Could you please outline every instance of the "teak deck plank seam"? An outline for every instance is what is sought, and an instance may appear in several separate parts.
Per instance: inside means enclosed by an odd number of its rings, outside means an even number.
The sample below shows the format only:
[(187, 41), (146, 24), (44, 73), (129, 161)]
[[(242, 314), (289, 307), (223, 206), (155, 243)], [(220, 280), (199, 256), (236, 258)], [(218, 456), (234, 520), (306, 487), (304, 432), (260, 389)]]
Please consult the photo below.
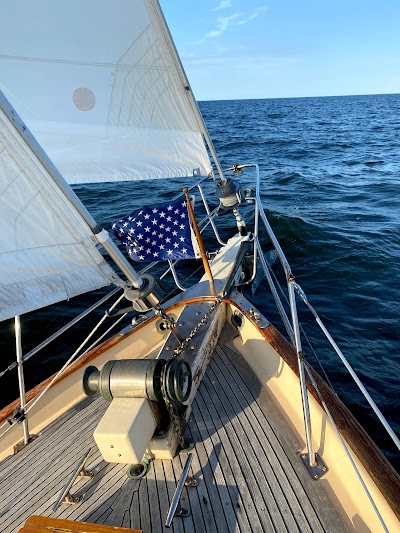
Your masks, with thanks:
[(200, 432), (195, 421), (194, 417), (190, 425), (190, 435), (196, 444), (196, 453), (193, 458), (193, 464), (198, 466), (201, 471), (202, 477), (202, 482), (199, 489), (197, 489), (202, 495), (202, 509), (206, 508), (210, 510), (211, 516), (208, 525), (211, 531), (217, 531), (217, 522), (227, 524), (225, 515), (225, 511), (221, 497), (211, 466), (207, 452), (206, 446), (201, 437)]
[[(246, 480), (248, 485), (254, 474), (255, 484), (249, 487), (253, 494), (256, 503), (260, 498), (258, 510), (260, 518), (263, 522), (263, 527), (267, 527), (267, 523), (272, 529), (283, 530), (288, 529), (281, 515), (277, 500), (270, 487), (267, 479), (264, 475), (261, 466), (260, 458), (253, 448), (255, 437), (254, 433), (249, 425), (243, 425), (239, 418), (240, 414), (233, 416), (234, 410), (232, 406), (235, 400), (234, 395), (226, 394), (226, 389), (222, 398), (226, 400), (220, 403), (224, 405), (224, 412), (220, 413), (221, 421), (225, 427), (228, 437), (237, 456), (238, 461), (241, 465)], [(213, 364), (209, 374), (210, 383), (212, 383), (213, 370), (216, 370)], [(264, 508), (267, 511), (270, 519), (265, 523), (266, 515), (261, 512)], [(266, 458), (264, 452), (261, 448), (258, 451), (265, 460)], [(217, 393), (215, 381), (211, 386), (214, 388), (215, 398)], [(290, 524), (292, 528), (297, 528), (293, 519)], [(286, 511), (292, 511), (286, 504)], [(246, 443), (246, 452), (243, 444)], [(206, 386), (208, 389), (208, 384), (206, 380)], [(252, 438), (248, 438), (250, 434)], [(240, 450), (240, 457), (238, 454)]]
[[(260, 466), (283, 519), (290, 531), (300, 530), (309, 525), (303, 510), (303, 506), (308, 504), (308, 498), (304, 498), (300, 502), (288, 479), (291, 466), (286, 457), (286, 453), (272, 431), (269, 421), (264, 418), (264, 424), (259, 423), (263, 416), (261, 408), (257, 417), (255, 411), (256, 400), (251, 401), (250, 391), (247, 387), (240, 388), (239, 384), (240, 378), (239, 374), (234, 372), (223, 363), (222, 358), (223, 350), (221, 350), (220, 357), (215, 363), (213, 370), (218, 369), (220, 379), (225, 379), (223, 370), (219, 367), (224, 365), (225, 372), (229, 373), (237, 388), (235, 399), (240, 407), (238, 416), (245, 428), (252, 427), (255, 437), (250, 444), (258, 460), (262, 459)], [(261, 443), (263, 433), (271, 446), (271, 453), (266, 453)], [(287, 511), (293, 512), (295, 508), (297, 513), (293, 514), (294, 523), (287, 514)], [(315, 511), (310, 504), (307, 509), (311, 515)], [(318, 519), (314, 523), (317, 528), (319, 524)], [(281, 461), (277, 460), (280, 455)]]
[[(229, 481), (233, 479), (233, 474), (231, 473), (231, 466), (225, 457), (225, 452), (222, 448), (220, 440), (215, 441), (209, 433), (211, 428), (208, 428), (204, 421), (201, 406), (205, 410), (205, 406), (202, 402), (199, 390), (193, 407), (194, 421), (193, 426), (196, 425), (197, 431), (205, 450), (205, 460), (209, 467), (210, 472), (209, 481), (210, 484), (215, 484), (226, 525), (226, 530), (231, 531), (237, 521), (240, 525), (245, 519), (247, 527), (251, 528), (250, 524), (247, 520), (247, 516), (244, 517), (238, 513), (230, 493), (232, 489), (232, 485)], [(192, 434), (196, 437), (196, 431)], [(219, 526), (217, 516), (217, 527)]]
[[(247, 403), (254, 412), (258, 423), (262, 418), (262, 413), (268, 413), (268, 423), (263, 425), (261, 429), (266, 435), (271, 444), (273, 449), (282, 448), (282, 453), (277, 453), (276, 458), (285, 472), (291, 471), (292, 475), (279, 478), (281, 482), (286, 482), (298, 500), (298, 495), (305, 494), (309, 497), (303, 499), (301, 505), (307, 520), (317, 513), (319, 521), (329, 528), (334, 524), (335, 532), (344, 528), (343, 522), (338, 513), (332, 512), (332, 501), (325, 490), (316, 490), (316, 484), (306, 472), (302, 463), (299, 459), (298, 454), (300, 447), (298, 440), (285, 421), (271, 396), (262, 387), (258, 398), (252, 392), (259, 383), (258, 379), (244, 360), (231, 346), (217, 346), (220, 357), (216, 361), (216, 365), (225, 362), (226, 369), (230, 372), (233, 366), (240, 362), (240, 372), (236, 373), (236, 382), (244, 395)], [(253, 389), (247, 386), (250, 381), (255, 383)], [(285, 495), (288, 487), (285, 486)], [(246, 374), (246, 382), (243, 378)], [(260, 432), (255, 433), (259, 436)]]
[[(314, 504), (326, 504), (329, 499), (305, 495), (303, 484), (308, 489), (314, 482), (304, 477), (308, 475), (296, 455), (296, 439), (281, 418), (277, 408), (243, 359), (231, 347), (219, 342), (195, 398), (186, 431), (196, 442), (190, 474), (202, 480), (197, 489), (184, 489), (182, 504), (190, 509), (191, 515), (187, 519), (174, 518), (172, 530), (178, 533), (208, 531), (317, 531), (329, 530), (329, 516), (337, 532), (344, 528), (334, 509), (316, 514)], [(169, 505), (182, 472), (186, 456), (176, 457), (173, 461), (157, 460), (151, 464), (147, 476), (139, 481), (128, 480), (126, 476), (127, 465), (109, 464), (103, 460), (93, 438), (93, 431), (108, 405), (100, 396), (81, 402), (47, 427), (36, 440), (20, 453), (2, 462), (5, 468), (0, 479), (0, 491), (4, 496), (0, 511), (0, 530), (5, 533), (16, 532), (30, 514), (38, 514), (151, 531), (165, 531), (164, 524)], [(86, 467), (95, 471), (95, 478), (78, 481), (72, 490), (72, 494), (85, 495), (79, 506), (62, 506), (53, 514), (51, 507), (77, 461), (89, 447), (94, 448)], [(12, 487), (24, 488), (16, 497)], [(314, 485), (314, 493), (323, 490), (320, 485)], [(31, 460), (33, 451), (39, 461)]]
[[(229, 427), (223, 427), (221, 419), (220, 422), (221, 428), (214, 428), (214, 434), (212, 440), (215, 446), (217, 440), (222, 448), (220, 454), (220, 465), (225, 465), (222, 459), (223, 453), (227, 457), (229, 468), (232, 472), (231, 480), (227, 483), (229, 492), (235, 493), (231, 496), (232, 502), (232, 506), (235, 507), (238, 498), (236, 492), (240, 490), (243, 501), (251, 528), (263, 527), (263, 523), (263, 519), (257, 511), (257, 505), (263, 509), (264, 507), (264, 501), (260, 493), (255, 476), (247, 464), (247, 458), (241, 447), (240, 442), (236, 435), (232, 435)], [(203, 417), (205, 412), (209, 413), (206, 421), (209, 425), (211, 420), (218, 420), (219, 414), (216, 409), (212, 397), (206, 390), (206, 378), (202, 389), (199, 394), (203, 401), (201, 405), (199, 397), (199, 405), (203, 406)], [(272, 522), (269, 518), (269, 512), (267, 517), (264, 519), (267, 523), (269, 528), (272, 529)], [(224, 467), (224, 473), (228, 469)], [(254, 516), (250, 515), (253, 511)]]
[[(12, 471), (14, 476), (18, 470), (19, 465), (23, 464), (25, 476), (30, 468), (35, 468), (35, 464), (31, 465), (28, 461), (28, 466), (22, 463), (22, 459), (26, 454), (30, 455), (36, 450), (41, 453), (42, 457), (50, 462), (52, 455), (60, 453), (59, 443), (64, 443), (60, 446), (69, 446), (65, 441), (65, 435), (71, 435), (72, 430), (79, 424), (80, 428), (82, 424), (89, 420), (91, 425), (96, 425), (98, 417), (106, 410), (106, 405), (97, 398), (94, 400), (91, 398), (89, 403), (86, 399), (82, 401), (86, 404), (84, 411), (73, 409), (69, 412), (69, 417), (65, 419), (64, 424), (58, 419), (53, 422), (39, 434), (40, 438), (35, 440), (19, 452), (17, 456), (20, 460), (15, 465), (15, 457), (11, 456), (4, 460), (8, 463), (6, 468), (2, 469), (0, 477), (0, 482), (6, 474)], [(83, 417), (73, 416), (83, 412)], [(14, 457), (14, 462), (10, 461)]]

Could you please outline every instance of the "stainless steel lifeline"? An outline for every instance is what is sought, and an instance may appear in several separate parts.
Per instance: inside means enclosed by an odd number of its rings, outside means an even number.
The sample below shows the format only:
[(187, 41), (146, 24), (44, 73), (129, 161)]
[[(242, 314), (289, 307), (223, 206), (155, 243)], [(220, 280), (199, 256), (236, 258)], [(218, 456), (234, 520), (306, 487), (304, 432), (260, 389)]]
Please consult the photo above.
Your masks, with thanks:
[(400, 441), (383, 415), (367, 391), (350, 364), (331, 336), (318, 315), (307, 299), (306, 295), (300, 286), (296, 283), (293, 283), (294, 288), (302, 300), (310, 310), (319, 326), (340, 358), (362, 393), (394, 442), (398, 449), (400, 449)]
[[(293, 286), (294, 278), (290, 266), (266, 217), (262, 204), (260, 193), (260, 182), (259, 167), (255, 164), (249, 165), (240, 165), (240, 168), (253, 167), (256, 172), (256, 203), (259, 213), (273, 245), (277, 253), (285, 273), (288, 289), (292, 319), (291, 329), (294, 335), (294, 343), (297, 354), (302, 402), (306, 437), (306, 441), (309, 467), (314, 467), (316, 461), (313, 449), (311, 424), (309, 407), (308, 394), (306, 383), (304, 365), (304, 359), (301, 345), (301, 341), (297, 313), (295, 293)], [(254, 238), (256, 242), (255, 247), (257, 253), (258, 229), (258, 221), (255, 221), (255, 225)], [(278, 310), (283, 311), (283, 305), (278, 305)], [(277, 301), (279, 298), (275, 290), (274, 297)], [(285, 327), (290, 331), (287, 327), (287, 320), (284, 319)], [(290, 336), (293, 343), (293, 338), (291, 334)]]
[[(264, 274), (272, 293), (286, 329), (293, 345), (295, 345), (299, 356), (300, 350), (300, 359), (304, 359), (301, 353), (301, 345), (296, 344), (296, 328), (298, 331), (297, 339), (300, 340), (300, 336), (296, 305), (293, 292), (295, 291), (306, 305), (311, 311), (319, 326), (338, 355), (363, 394), (376, 415), (379, 419), (394, 442), (396, 446), (400, 449), (400, 441), (354, 371), (315, 311), (309, 303), (307, 298), (300, 286), (296, 283), (289, 264), (269, 223), (264, 211), (260, 194), (260, 181), (259, 168), (257, 164), (240, 165), (240, 168), (254, 168), (256, 173), (256, 194), (254, 199), (259, 205), (259, 213), (272, 244), (277, 253), (285, 273), (287, 282), (292, 316), (292, 324), (286, 313), (268, 269), (268, 265), (263, 255), (260, 243), (258, 237), (257, 224), (255, 227), (254, 238)], [(306, 393), (303, 389), (302, 381), (305, 381), (304, 370), (304, 362), (299, 362), (299, 367), (303, 368), (303, 377), (300, 378), (302, 393), (302, 399), (304, 394), (305, 403), (303, 404), (309, 461), (311, 461), (312, 450), (311, 441), (311, 430), (309, 420), (309, 415), (308, 398)], [(313, 455), (313, 461), (310, 466), (315, 463), (315, 458)]]
[[(298, 355), (301, 386), (307, 443), (308, 463), (312, 466), (315, 462), (312, 446), (312, 436), (309, 415), (307, 388), (305, 382), (304, 365), (295, 297), (295, 292), (312, 312), (318, 324), (364, 395), (373, 410), (399, 449), (400, 449), (400, 442), (387, 421), (384, 417), (335, 342), (310, 304), (301, 288), (295, 281), (289, 264), (276, 238), (264, 212), (260, 194), (260, 177), (258, 165), (254, 164), (240, 165), (240, 168), (254, 168), (256, 175), (256, 193), (255, 198), (248, 198), (256, 201), (255, 216), (260, 216), (270, 239), (278, 255), (286, 276), (291, 309), (292, 321), (288, 317), (280, 299), (273, 280), (269, 272), (269, 266), (263, 255), (258, 235), (258, 220), (255, 220), (254, 233), (254, 242), (257, 254), (260, 259), (262, 268), (266, 279), (269, 285), (289, 337), (295, 346)], [(28, 360), (51, 341), (88, 314), (92, 310), (102, 303), (109, 297), (115, 294), (120, 289), (116, 289), (97, 303), (73, 320), (52, 336), (22, 358), (22, 362)], [(198, 186), (207, 213), (201, 222), (207, 225), (211, 223), (217, 209), (210, 211), (204, 197), (203, 191), (199, 185), (210, 177), (204, 177), (188, 189), (190, 190)], [(215, 235), (220, 244), (222, 243), (214, 224), (212, 223)], [(157, 263), (152, 263), (141, 270), (140, 274), (148, 270)], [(13, 427), (9, 426), (6, 432)]]
[(328, 408), (310, 371), (309, 368), (306, 368), (307, 373), (310, 380), (319, 397), (325, 411), (333, 427), (336, 434), (340, 441), (351, 464), (374, 510), (385, 532), (390, 533), (373, 499), (351, 454), (349, 448), (341, 434)]
[[(57, 338), (94, 310), (120, 291), (122, 288), (117, 287), (68, 323), (29, 352), (23, 356), (21, 355), (21, 363), (24, 363)], [(201, 232), (211, 223), (216, 239), (221, 244), (225, 244), (220, 238), (216, 227), (213, 220), (218, 208), (216, 208), (211, 212), (209, 208), (201, 186), (202, 182), (211, 177), (204, 177), (191, 186), (189, 190), (198, 187), (207, 214), (199, 223), (199, 225), (206, 224), (202, 227)], [(3, 372), (0, 376), (18, 365), (20, 392), (21, 398), (25, 396), (25, 387), (22, 369), (22, 365), (16, 362)], [(178, 261), (174, 263), (169, 262), (169, 268), (160, 276), (161, 280), (170, 270), (176, 285), (180, 290), (185, 290), (179, 281), (174, 266)], [(93, 347), (127, 315), (124, 314), (98, 339), (83, 352), (85, 353)], [(160, 262), (153, 262), (146, 266), (139, 272), (139, 276), (146, 272)], [(25, 444), (27, 443), (28, 427), (28, 416), (24, 421), (24, 438)], [(0, 438), (12, 428), (6, 422), (0, 426), (0, 429), (7, 425), (7, 430), (0, 434)], [(84, 342), (89, 339), (99, 326), (99, 323)], [(83, 344), (74, 353), (72, 357), (73, 359), (78, 351), (82, 348)], [(105, 321), (106, 315), (101, 319), (101, 323)], [(26, 412), (26, 416), (32, 406), (31, 404)], [(41, 393), (40, 397), (48, 390), (46, 389)], [(114, 303), (110, 310), (116, 305)], [(17, 335), (16, 337), (16, 343), (18, 343)], [(182, 196), (181, 192), (177, 197)], [(25, 404), (20, 406), (25, 408)], [(37, 399), (33, 401), (36, 403)]]

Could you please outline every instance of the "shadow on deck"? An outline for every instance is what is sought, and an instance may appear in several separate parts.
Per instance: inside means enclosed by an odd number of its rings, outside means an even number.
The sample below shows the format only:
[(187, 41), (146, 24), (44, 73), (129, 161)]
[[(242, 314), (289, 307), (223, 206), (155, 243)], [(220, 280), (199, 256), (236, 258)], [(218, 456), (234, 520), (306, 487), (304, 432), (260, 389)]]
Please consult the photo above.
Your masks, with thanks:
[[(171, 530), (179, 532), (230, 531), (333, 531), (337, 532), (346, 530), (320, 482), (313, 482), (297, 456), (300, 446), (275, 405), (243, 358), (235, 352), (230, 341), (233, 337), (223, 333), (196, 395), (185, 434), (196, 442), (190, 474), (201, 480), (197, 488), (184, 488), (180, 504), (191, 511), (187, 518), (174, 518)], [(106, 407), (104, 400), (96, 397), (85, 401), (48, 427), (31, 446), (29, 455), (22, 452), (7, 462), (0, 481), (1, 494), (7, 494), (0, 511), (0, 530), (6, 532), (16, 531), (27, 517), (32, 513), (104, 524), (141, 529), (145, 532), (163, 531), (168, 509), (186, 460), (185, 454), (172, 460), (157, 460), (152, 463), (145, 478), (135, 481), (126, 478), (127, 465), (109, 464), (103, 461), (93, 440), (93, 431)], [(89, 446), (93, 446), (93, 454), (87, 466), (95, 471), (94, 479), (79, 482), (73, 490), (84, 499), (78, 506), (62, 505), (56, 513), (51, 513), (51, 508), (73, 465)], [(31, 462), (34, 447), (38, 458), (36, 465)]]

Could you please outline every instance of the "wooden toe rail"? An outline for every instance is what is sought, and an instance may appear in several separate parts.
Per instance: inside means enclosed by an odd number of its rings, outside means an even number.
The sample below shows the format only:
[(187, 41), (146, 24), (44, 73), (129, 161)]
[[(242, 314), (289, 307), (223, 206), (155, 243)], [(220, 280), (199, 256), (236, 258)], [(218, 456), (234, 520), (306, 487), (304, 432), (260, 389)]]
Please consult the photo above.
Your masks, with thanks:
[(26, 521), (24, 526), (19, 531), (19, 533), (54, 533), (58, 532), (67, 533), (142, 533), (141, 530), (88, 523), (34, 515), (31, 515)]

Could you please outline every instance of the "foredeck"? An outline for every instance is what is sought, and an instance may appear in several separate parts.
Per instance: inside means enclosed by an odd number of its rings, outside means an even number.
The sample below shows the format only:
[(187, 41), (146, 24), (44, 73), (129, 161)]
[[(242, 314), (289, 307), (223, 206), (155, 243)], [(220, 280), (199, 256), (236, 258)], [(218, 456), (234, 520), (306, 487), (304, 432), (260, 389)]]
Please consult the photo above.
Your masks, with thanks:
[[(346, 531), (321, 483), (312, 480), (297, 455), (300, 446), (275, 405), (241, 356), (235, 352), (230, 344), (220, 340), (196, 396), (186, 432), (196, 443), (190, 474), (201, 480), (197, 488), (185, 488), (180, 503), (191, 511), (187, 518), (174, 518), (171, 529), (178, 532), (231, 531)], [(126, 475), (127, 465), (109, 464), (103, 461), (93, 439), (93, 432), (108, 404), (98, 396), (83, 401), (45, 429), (39, 438), (18, 454), (3, 461), (0, 468), (0, 532), (16, 532), (30, 514), (38, 514), (158, 532), (163, 530), (167, 512), (186, 459), (185, 454), (172, 460), (157, 460), (151, 463), (147, 477), (137, 481), (129, 480)], [(71, 492), (84, 497), (79, 505), (63, 505), (53, 514), (51, 508), (78, 460), (90, 447), (93, 452), (86, 467), (95, 471), (94, 478), (78, 481)]]

